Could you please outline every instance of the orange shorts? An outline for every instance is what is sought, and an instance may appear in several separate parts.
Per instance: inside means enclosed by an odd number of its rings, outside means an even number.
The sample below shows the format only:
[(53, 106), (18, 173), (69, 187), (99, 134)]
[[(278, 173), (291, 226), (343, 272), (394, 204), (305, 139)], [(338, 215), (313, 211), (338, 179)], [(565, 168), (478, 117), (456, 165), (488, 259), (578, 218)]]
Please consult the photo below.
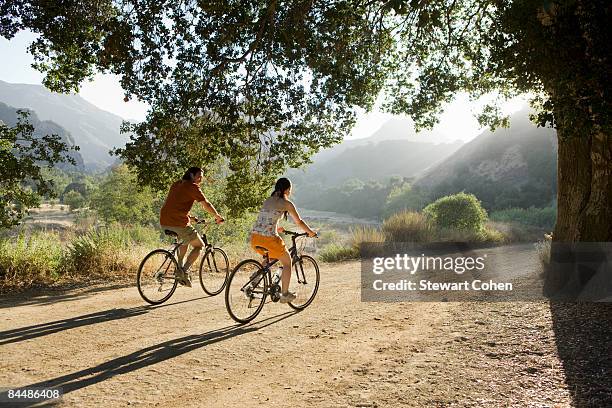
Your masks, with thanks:
[(280, 237), (276, 236), (266, 236), (255, 233), (252, 233), (250, 242), (251, 246), (255, 251), (261, 255), (264, 255), (264, 251), (254, 248), (257, 246), (265, 247), (268, 251), (269, 258), (277, 259), (286, 254), (288, 254), (288, 252), (284, 242)]

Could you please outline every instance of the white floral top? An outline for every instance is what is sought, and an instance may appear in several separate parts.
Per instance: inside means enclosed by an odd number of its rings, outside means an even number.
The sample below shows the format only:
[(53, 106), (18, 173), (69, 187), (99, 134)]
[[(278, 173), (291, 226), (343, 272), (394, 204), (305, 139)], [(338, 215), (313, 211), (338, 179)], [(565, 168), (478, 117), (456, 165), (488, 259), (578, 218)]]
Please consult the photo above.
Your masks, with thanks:
[(278, 236), (277, 229), (277, 224), (280, 217), (284, 214), (284, 210), (276, 210), (264, 209), (262, 208), (259, 213), (257, 219), (251, 233), (255, 233), (266, 236)]

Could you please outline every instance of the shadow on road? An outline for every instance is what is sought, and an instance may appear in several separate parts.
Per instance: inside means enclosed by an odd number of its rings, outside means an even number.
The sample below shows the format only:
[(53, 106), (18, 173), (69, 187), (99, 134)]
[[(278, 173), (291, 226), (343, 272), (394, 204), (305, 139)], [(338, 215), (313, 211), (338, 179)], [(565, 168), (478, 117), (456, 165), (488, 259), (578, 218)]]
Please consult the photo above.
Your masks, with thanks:
[(575, 407), (612, 407), (612, 303), (573, 303), (551, 302), (550, 306), (558, 353), (562, 362), (568, 388), (571, 393)]
[[(293, 316), (299, 312), (287, 312), (244, 326), (228, 326), (196, 335), (190, 335), (160, 343), (111, 360), (104, 363), (56, 378), (28, 385), (20, 388), (26, 388), (61, 387), (65, 395), (72, 392), (106, 380), (118, 375), (128, 373), (176, 357), (194, 350), (203, 347), (241, 335), (256, 331)], [(26, 407), (37, 405), (42, 402), (35, 402), (19, 405)], [(5, 396), (5, 392), (0, 394), (0, 399)]]
[(134, 283), (119, 283), (117, 284), (96, 286), (91, 288), (83, 289), (71, 287), (61, 288), (54, 288), (32, 289), (22, 293), (12, 295), (8, 294), (2, 294), (3, 299), (0, 302), (0, 309), (23, 306), (55, 304), (62, 302), (77, 300), (88, 297), (95, 293), (121, 289), (128, 287), (134, 287)]
[(122, 308), (117, 309), (115, 308), (93, 313), (60, 320), (13, 329), (0, 332), (0, 346), (35, 338), (79, 327), (128, 318), (140, 315), (156, 309), (207, 298), (207, 296), (182, 301), (167, 303), (156, 306), (145, 305), (126, 309)]

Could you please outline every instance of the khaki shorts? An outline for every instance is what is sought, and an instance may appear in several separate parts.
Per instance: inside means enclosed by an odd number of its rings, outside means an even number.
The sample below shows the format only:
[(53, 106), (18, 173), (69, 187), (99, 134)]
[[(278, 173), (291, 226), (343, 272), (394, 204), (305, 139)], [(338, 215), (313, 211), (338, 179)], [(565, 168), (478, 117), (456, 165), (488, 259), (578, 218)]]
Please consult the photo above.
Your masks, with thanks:
[(198, 234), (194, 227), (190, 225), (183, 227), (169, 226), (165, 226), (161, 225), (162, 230), (168, 230), (174, 232), (178, 235), (179, 240), (185, 243), (187, 243), (198, 238)]

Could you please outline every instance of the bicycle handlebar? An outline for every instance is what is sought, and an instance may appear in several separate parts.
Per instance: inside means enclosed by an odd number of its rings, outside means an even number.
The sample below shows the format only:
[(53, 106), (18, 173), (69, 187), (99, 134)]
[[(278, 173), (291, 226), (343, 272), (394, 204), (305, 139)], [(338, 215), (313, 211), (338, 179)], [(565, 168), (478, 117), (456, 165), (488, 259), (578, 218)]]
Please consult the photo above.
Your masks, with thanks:
[[(301, 233), (294, 232), (294, 231), (285, 230), (284, 229), (283, 234), (288, 235), (290, 235), (296, 238), (299, 237), (304, 236), (308, 236), (308, 234), (307, 232)], [(318, 237), (318, 235), (315, 235), (315, 237)]]

